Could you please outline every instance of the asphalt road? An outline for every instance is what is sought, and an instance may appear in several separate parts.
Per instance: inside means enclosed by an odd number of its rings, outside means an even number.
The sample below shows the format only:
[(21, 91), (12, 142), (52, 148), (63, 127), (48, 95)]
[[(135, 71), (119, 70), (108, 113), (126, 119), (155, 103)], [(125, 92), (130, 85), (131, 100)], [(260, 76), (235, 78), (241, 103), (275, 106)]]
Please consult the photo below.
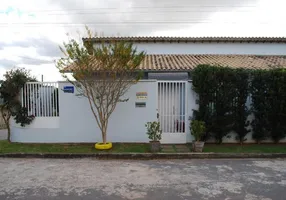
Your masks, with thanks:
[(145, 199), (152, 200), (167, 199), (171, 200), (176, 199), (204, 199), (229, 200), (233, 199), (238, 200), (286, 200), (286, 160), (281, 159), (273, 160), (165, 160), (156, 161), (154, 160), (146, 161), (117, 161), (86, 159), (7, 159), (0, 159), (0, 199), (50, 200), (52, 199), (61, 200), (89, 199), (92, 200), (99, 199), (103, 200), (126, 199)]

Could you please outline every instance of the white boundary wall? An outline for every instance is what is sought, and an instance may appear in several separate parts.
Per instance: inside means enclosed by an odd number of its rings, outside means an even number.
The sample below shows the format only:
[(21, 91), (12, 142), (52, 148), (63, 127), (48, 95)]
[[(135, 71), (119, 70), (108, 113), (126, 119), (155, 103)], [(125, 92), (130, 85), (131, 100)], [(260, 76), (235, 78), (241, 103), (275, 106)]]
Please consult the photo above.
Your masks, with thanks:
[[(84, 142), (91, 143), (101, 141), (101, 133), (91, 112), (89, 106), (87, 99), (83, 97), (77, 97), (75, 93), (63, 93), (63, 86), (71, 86), (71, 84), (66, 82), (59, 82), (59, 117), (36, 117), (31, 125), (23, 127), (11, 120), (11, 138), (13, 142), (40, 143), (77, 143)], [(114, 142), (148, 142), (149, 140), (146, 134), (146, 130), (145, 123), (149, 121), (153, 121), (157, 120), (158, 90), (158, 82), (153, 80), (141, 81), (137, 84), (131, 87), (125, 96), (130, 100), (127, 102), (122, 102), (118, 104), (110, 120), (108, 129), (107, 140)], [(164, 133), (161, 143), (182, 143), (191, 142), (193, 138), (190, 133), (189, 124), (193, 113), (193, 109), (199, 108), (196, 103), (197, 95), (192, 90), (192, 85), (190, 81), (187, 84), (187, 106), (185, 128), (185, 133)], [(236, 133), (230, 133), (228, 137), (223, 140), (224, 143), (237, 143), (236, 137)], [(137, 99), (136, 92), (147, 92), (147, 99)], [(254, 143), (251, 131), (246, 137), (245, 143)], [(145, 102), (147, 107), (135, 107), (135, 102)], [(286, 143), (286, 138), (280, 141)], [(262, 142), (272, 142), (270, 139)], [(213, 139), (207, 142), (215, 142)]]
[[(76, 89), (74, 93), (64, 93), (63, 88), (65, 86), (71, 86), (71, 84), (67, 82), (59, 82), (59, 117), (36, 117), (32, 124), (27, 126), (23, 127), (13, 122), (11, 124), (11, 138), (13, 142), (40, 143), (78, 143), (83, 142), (92, 143), (101, 141), (101, 132), (97, 125), (86, 98), (76, 96)], [(146, 134), (145, 122), (157, 120), (157, 81), (147, 80), (149, 81), (141, 81), (135, 85), (132, 86), (125, 96), (130, 101), (118, 103), (116, 108), (110, 119), (108, 129), (107, 140), (114, 142), (149, 142), (148, 138)], [(147, 92), (147, 99), (137, 99), (136, 94), (138, 92)], [(135, 102), (145, 102), (147, 107), (135, 107)]]

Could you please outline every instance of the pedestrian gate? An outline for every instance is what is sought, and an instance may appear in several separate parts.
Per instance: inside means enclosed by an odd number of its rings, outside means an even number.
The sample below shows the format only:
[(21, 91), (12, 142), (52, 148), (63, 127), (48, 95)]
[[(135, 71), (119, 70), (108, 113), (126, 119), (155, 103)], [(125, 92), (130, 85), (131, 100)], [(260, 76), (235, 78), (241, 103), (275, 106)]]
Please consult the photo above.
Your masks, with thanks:
[(186, 88), (187, 81), (158, 81), (158, 108), (159, 120), (163, 134), (166, 133), (172, 134), (173, 133), (185, 133), (186, 125)]

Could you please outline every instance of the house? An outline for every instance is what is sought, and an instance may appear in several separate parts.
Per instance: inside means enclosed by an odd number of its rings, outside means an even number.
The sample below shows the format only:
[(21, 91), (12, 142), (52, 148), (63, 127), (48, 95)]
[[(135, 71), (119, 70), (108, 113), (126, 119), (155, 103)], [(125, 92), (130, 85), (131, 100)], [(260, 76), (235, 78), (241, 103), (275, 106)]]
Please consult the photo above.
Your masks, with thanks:
[[(189, 128), (189, 121), (192, 116), (192, 110), (197, 108), (196, 95), (192, 90), (191, 72), (198, 64), (211, 64), (238, 68), (261, 69), (270, 69), (276, 67), (286, 68), (286, 38), (251, 38), (217, 37), (187, 38), (177, 37), (100, 37), (91, 39), (95, 46), (102, 42), (119, 41), (123, 40), (133, 42), (137, 49), (146, 51), (147, 55), (138, 68), (144, 72), (144, 78), (138, 83), (130, 88), (126, 95), (128, 102), (120, 102), (111, 117), (109, 124), (107, 137), (108, 141), (117, 142), (149, 142), (146, 134), (145, 123), (159, 119), (163, 133), (161, 143), (186, 143), (192, 141)], [(57, 109), (56, 115), (35, 114), (35, 107), (43, 106), (41, 102), (51, 96), (48, 91), (43, 97), (38, 98), (30, 96), (27, 103), (29, 112), (37, 116), (32, 124), (25, 127), (21, 127), (13, 122), (11, 129), (11, 139), (15, 142), (36, 142), (51, 143), (94, 142), (101, 141), (101, 135), (87, 103), (87, 99), (76, 96), (77, 92), (69, 82), (58, 82), (53, 84), (53, 88), (58, 88), (57, 93), (58, 98), (54, 98), (44, 105), (43, 110)], [(24, 87), (35, 88), (35, 84), (46, 84), (44, 83), (29, 83)], [(235, 142), (235, 138), (226, 138), (225, 142)], [(252, 142), (251, 133), (247, 137), (247, 142)], [(91, 40), (83, 37), (83, 41)], [(59, 105), (54, 109), (52, 105)]]

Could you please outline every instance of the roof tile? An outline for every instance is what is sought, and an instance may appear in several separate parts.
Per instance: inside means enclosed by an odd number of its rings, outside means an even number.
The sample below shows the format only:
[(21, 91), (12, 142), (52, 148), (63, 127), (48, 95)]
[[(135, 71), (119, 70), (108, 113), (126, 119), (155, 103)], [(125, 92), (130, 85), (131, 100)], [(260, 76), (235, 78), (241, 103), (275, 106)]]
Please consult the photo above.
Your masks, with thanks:
[[(218, 55), (202, 54), (198, 55), (186, 54), (179, 55), (169, 54), (153, 54), (151, 55), (146, 55), (144, 59), (141, 63), (138, 68), (144, 71), (189, 71), (193, 69), (200, 64), (205, 64), (218, 65), (226, 67), (226, 66), (234, 68), (259, 69), (269, 69), (277, 67), (286, 68), (286, 56), (268, 56), (246, 55)], [(64, 71), (72, 71), (73, 66), (71, 65)]]

